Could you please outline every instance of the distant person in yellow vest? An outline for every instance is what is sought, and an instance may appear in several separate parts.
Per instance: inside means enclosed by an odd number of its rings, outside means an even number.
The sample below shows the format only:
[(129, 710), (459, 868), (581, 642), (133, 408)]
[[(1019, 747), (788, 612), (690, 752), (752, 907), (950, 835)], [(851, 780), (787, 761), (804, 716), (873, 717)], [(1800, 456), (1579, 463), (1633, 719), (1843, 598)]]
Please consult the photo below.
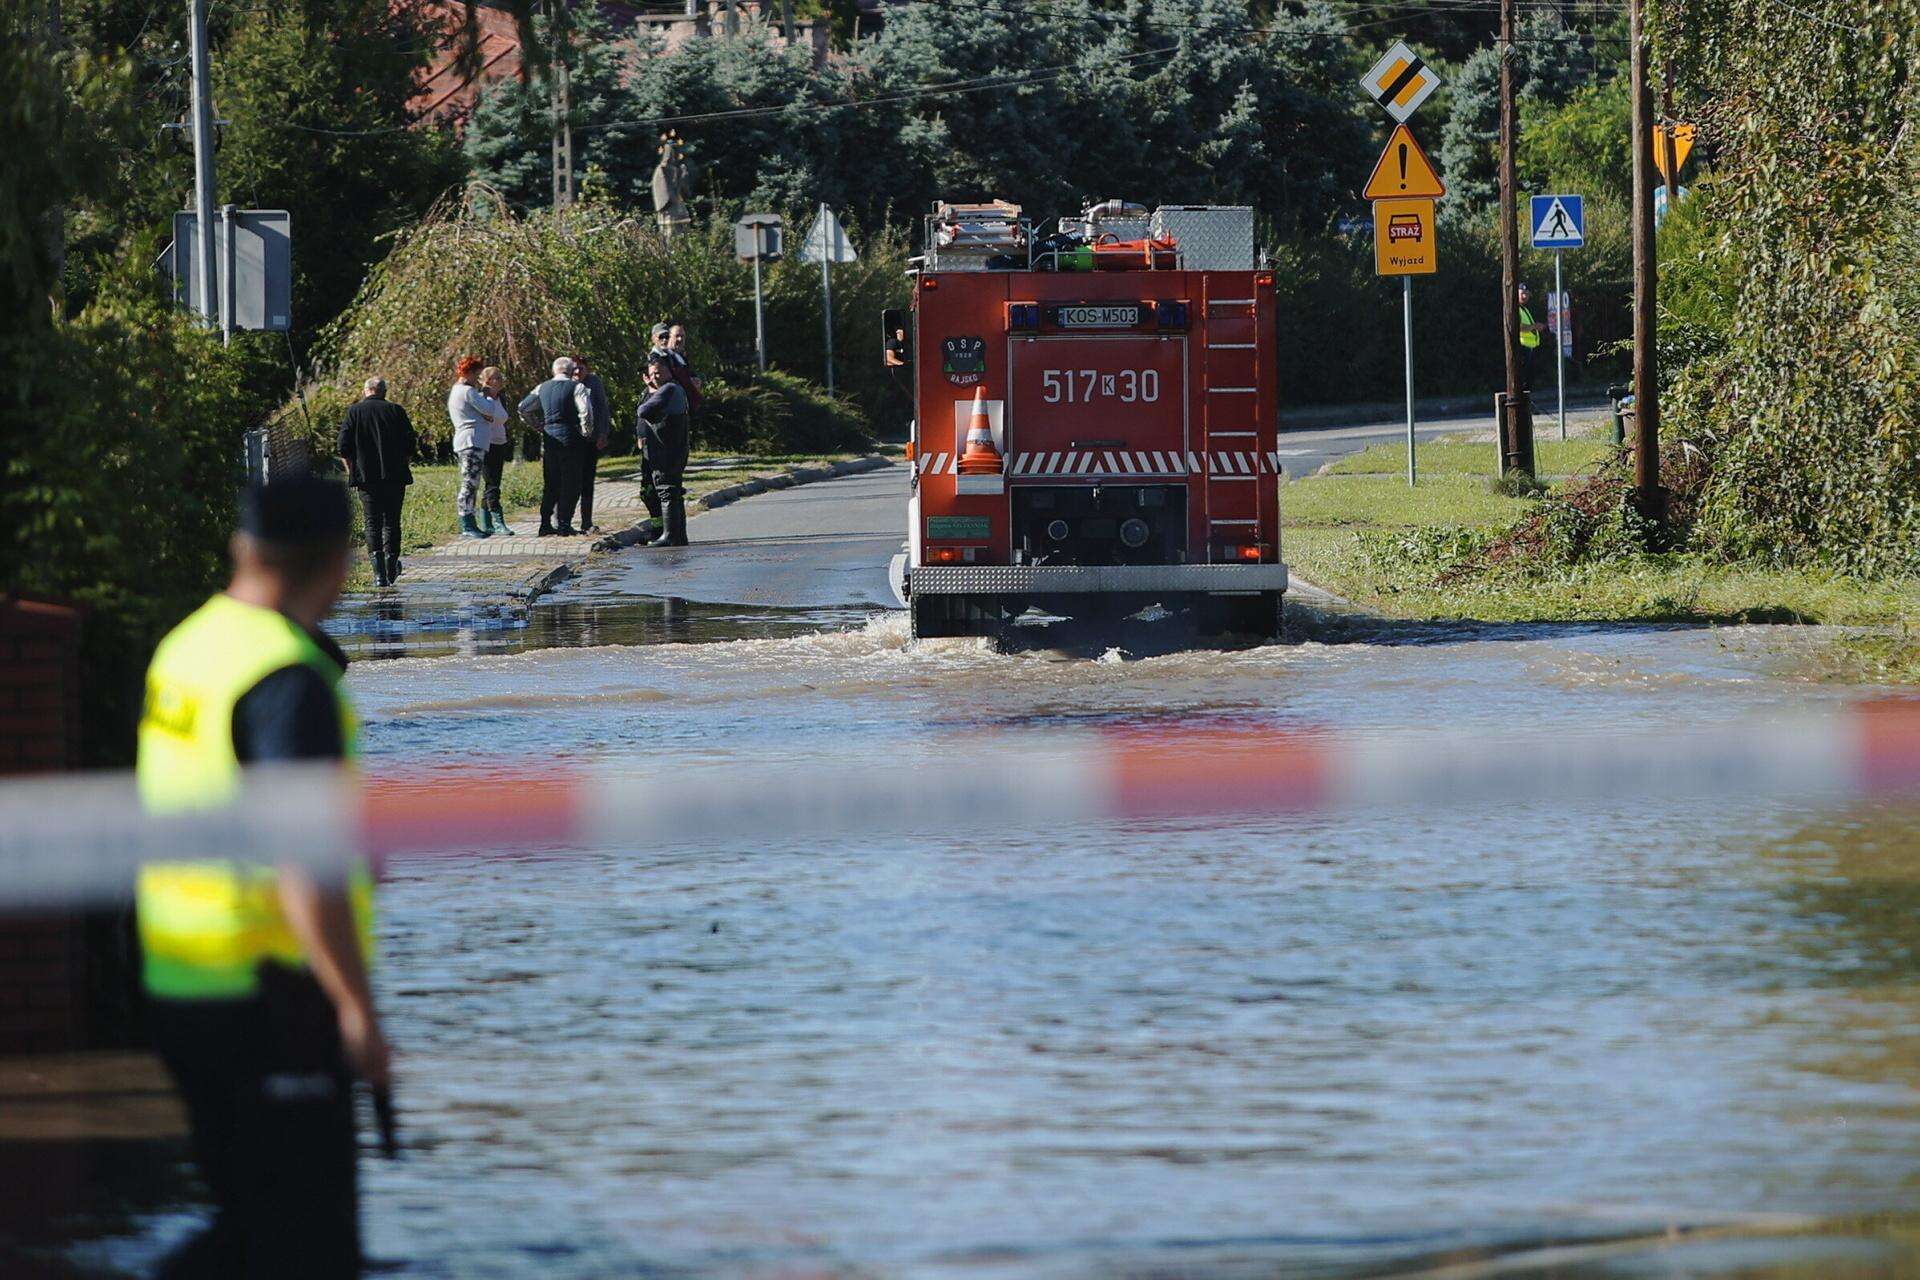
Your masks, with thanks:
[[(157, 862), (141, 868), (136, 907), (154, 1037), (189, 1112), (194, 1158), (216, 1204), (214, 1221), (162, 1264), (162, 1277), (352, 1277), (362, 1274), (352, 1081), (365, 1080), (382, 1100), (389, 1085), (389, 1055), (368, 982), (372, 955), (372, 884), (362, 865), (337, 875), (274, 862), (274, 850), (261, 849), (258, 861)], [(250, 489), (244, 496), (230, 584), (163, 639), (149, 668), (139, 740), (137, 784), (150, 812), (220, 805), (236, 795), (244, 765), (352, 760), (356, 722), (341, 687), (346, 658), (319, 628), (348, 576), (350, 517), (341, 486), (304, 476)]]
[(1530, 392), (1536, 386), (1539, 357), (1543, 334), (1548, 332), (1547, 326), (1537, 322), (1530, 308), (1530, 289), (1524, 282), (1517, 285), (1516, 293), (1521, 351), (1520, 370), (1523, 390)]

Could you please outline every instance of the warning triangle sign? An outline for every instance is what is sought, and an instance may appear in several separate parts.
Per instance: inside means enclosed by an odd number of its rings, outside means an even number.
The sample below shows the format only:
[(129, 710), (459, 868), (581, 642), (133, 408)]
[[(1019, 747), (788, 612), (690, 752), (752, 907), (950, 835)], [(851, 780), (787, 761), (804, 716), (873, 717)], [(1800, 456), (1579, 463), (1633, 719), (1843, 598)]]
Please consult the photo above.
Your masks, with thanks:
[(1433, 165), (1406, 125), (1396, 126), (1363, 191), (1364, 198), (1371, 200), (1403, 198), (1438, 198), (1446, 195), (1446, 189)]

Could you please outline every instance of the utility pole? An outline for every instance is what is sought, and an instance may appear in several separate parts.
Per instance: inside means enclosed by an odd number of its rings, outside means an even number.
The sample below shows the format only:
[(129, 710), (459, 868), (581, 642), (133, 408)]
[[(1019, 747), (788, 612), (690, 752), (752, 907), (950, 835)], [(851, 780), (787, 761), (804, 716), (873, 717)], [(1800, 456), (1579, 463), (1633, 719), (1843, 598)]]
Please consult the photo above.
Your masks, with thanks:
[(550, 107), (553, 118), (552, 151), (552, 204), (556, 213), (571, 204), (574, 197), (574, 169), (570, 114), (570, 72), (569, 68), (570, 20), (566, 0), (554, 0), (549, 9), (554, 61), (550, 92)]
[(724, 34), (729, 38), (736, 37), (739, 33), (737, 0), (725, 0)]
[(1507, 420), (1498, 425), (1505, 443), (1502, 472), (1520, 471), (1531, 478), (1536, 470), (1529, 392), (1521, 387), (1521, 348), (1516, 294), (1518, 270), (1515, 158), (1515, 108), (1513, 76), (1515, 0), (1500, 0), (1500, 35), (1498, 207), (1502, 265), (1502, 324), (1505, 354)]
[(210, 79), (207, 27), (207, 0), (190, 0), (190, 33), (192, 137), (195, 168), (196, 237), (199, 243), (201, 314), (211, 321), (220, 314), (220, 303), (217, 280), (217, 253), (214, 214), (215, 186)]
[[(57, 319), (64, 313), (64, 207), (56, 201), (48, 212), (46, 232), (48, 259), (52, 269), (49, 284), (49, 301), (53, 316)], [(49, 62), (54, 67), (63, 87), (65, 69), (63, 19), (61, 0), (46, 0), (45, 41)]]
[(1634, 506), (1646, 519), (1665, 520), (1665, 494), (1659, 476), (1659, 413), (1656, 352), (1656, 313), (1657, 271), (1654, 214), (1653, 104), (1647, 76), (1643, 0), (1630, 0), (1630, 90), (1632, 101), (1633, 161), (1633, 203), (1632, 244), (1634, 283), (1633, 317), (1635, 437), (1635, 473)]

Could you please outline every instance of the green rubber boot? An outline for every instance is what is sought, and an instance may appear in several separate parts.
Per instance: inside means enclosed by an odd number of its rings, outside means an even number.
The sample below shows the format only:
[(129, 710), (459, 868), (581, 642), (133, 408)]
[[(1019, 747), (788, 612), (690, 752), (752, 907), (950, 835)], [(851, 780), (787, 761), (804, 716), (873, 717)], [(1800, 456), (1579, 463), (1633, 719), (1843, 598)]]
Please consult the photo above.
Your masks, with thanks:
[(504, 536), (514, 536), (514, 532), (506, 523), (503, 511), (499, 508), (494, 508), (488, 514), (489, 526), (492, 533)]
[(481, 539), (490, 536), (488, 532), (480, 528), (473, 513), (459, 516), (460, 536), (464, 538)]

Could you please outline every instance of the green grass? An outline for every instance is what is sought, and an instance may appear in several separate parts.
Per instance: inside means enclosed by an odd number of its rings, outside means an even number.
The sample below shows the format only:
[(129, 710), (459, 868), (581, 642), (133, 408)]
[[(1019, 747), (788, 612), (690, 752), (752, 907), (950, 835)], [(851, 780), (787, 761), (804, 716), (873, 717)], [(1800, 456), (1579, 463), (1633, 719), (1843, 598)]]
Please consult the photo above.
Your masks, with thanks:
[[(1879, 628), (1838, 642), (1831, 655), (1831, 673), (1847, 679), (1920, 682), (1920, 581), (1866, 582), (1819, 571), (1724, 563), (1694, 553), (1644, 554), (1550, 569), (1476, 573), (1441, 584), (1445, 566), (1535, 509), (1538, 500), (1498, 493), (1487, 471), (1491, 446), (1450, 441), (1421, 449), (1422, 482), (1411, 490), (1397, 476), (1405, 453), (1387, 446), (1342, 460), (1330, 473), (1291, 481), (1281, 489), (1284, 556), (1299, 577), (1392, 617), (1492, 621), (1710, 621), (1809, 622)], [(1578, 472), (1604, 456), (1604, 439), (1541, 442), (1541, 470)]]
[(1457, 475), (1439, 475), (1425, 478), (1415, 487), (1369, 475), (1324, 475), (1286, 482), (1280, 493), (1281, 509), (1287, 527), (1413, 528), (1446, 525), (1505, 525), (1524, 513), (1531, 505), (1527, 500), (1495, 494), (1491, 479)]
[[(1419, 443), (1416, 449), (1417, 475), (1423, 484), (1429, 476), (1464, 475), (1493, 478), (1497, 448), (1491, 441), (1470, 443), (1457, 435)], [(1566, 475), (1587, 469), (1613, 451), (1610, 437), (1576, 437), (1563, 442), (1556, 439), (1536, 441), (1536, 469), (1542, 476)], [(1406, 452), (1404, 443), (1376, 446), (1337, 460), (1326, 467), (1328, 475), (1384, 475), (1405, 478)]]

